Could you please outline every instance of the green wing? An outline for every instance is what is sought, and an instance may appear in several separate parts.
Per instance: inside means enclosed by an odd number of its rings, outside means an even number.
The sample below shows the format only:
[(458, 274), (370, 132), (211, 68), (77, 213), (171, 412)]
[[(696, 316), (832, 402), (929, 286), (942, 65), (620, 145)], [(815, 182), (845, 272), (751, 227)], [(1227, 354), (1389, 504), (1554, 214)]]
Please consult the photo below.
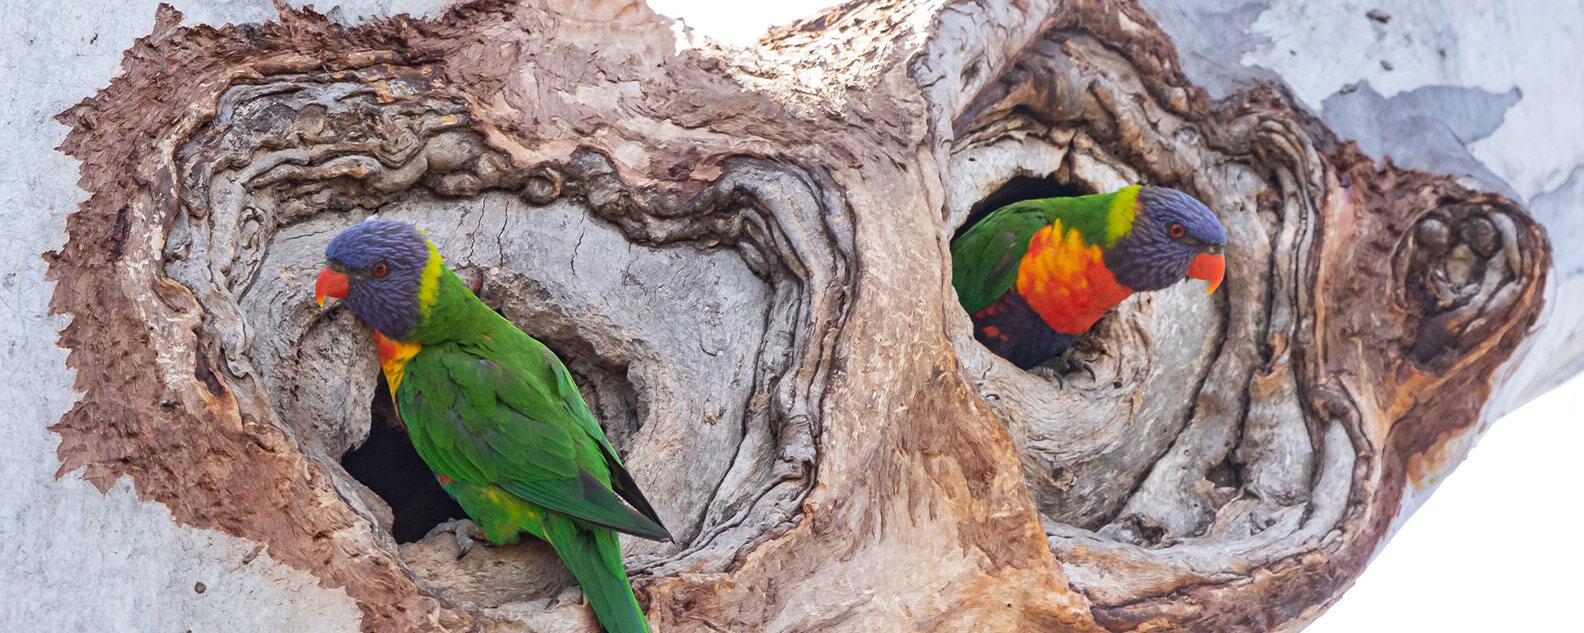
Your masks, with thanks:
[(993, 212), (972, 226), (952, 243), (953, 284), (966, 311), (971, 315), (995, 303), (1014, 283), (1019, 264), (1028, 249), (1030, 241), (1035, 233), (1052, 222), (1043, 201), (1031, 200), (1009, 205)]
[[(498, 329), (478, 344), (447, 342), (426, 346), (408, 364), (396, 394), (397, 407), (418, 453), (437, 475), (476, 485), (494, 485), (535, 504), (586, 523), (657, 540), (671, 538), (653, 510), (643, 498), (582, 399), (565, 368), (549, 349), (501, 319), (510, 331)], [(621, 502), (626, 496), (637, 510)]]

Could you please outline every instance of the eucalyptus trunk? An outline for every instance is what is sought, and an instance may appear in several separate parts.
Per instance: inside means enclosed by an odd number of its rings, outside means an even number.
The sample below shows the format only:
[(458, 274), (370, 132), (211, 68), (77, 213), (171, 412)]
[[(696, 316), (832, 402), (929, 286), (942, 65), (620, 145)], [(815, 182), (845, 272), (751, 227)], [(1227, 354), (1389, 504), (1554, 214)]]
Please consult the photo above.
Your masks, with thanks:
[[(276, 23), (190, 28), (167, 6), (106, 88), (61, 115), (88, 197), (66, 221), (66, 243), (47, 260), (78, 400), (53, 426), (60, 475), (110, 490), (124, 480), (141, 502), (248, 552), (197, 579), (207, 586), (290, 585), (276, 611), (239, 612), (235, 631), (283, 627), (384, 630), (595, 631), (595, 622), (547, 545), (478, 548), (459, 561), (450, 535), (423, 536), (454, 509), (404, 443), (381, 384), (368, 331), (344, 310), (320, 310), (310, 293), (329, 236), (373, 214), (417, 223), (483, 299), (560, 354), (677, 542), (624, 539), (627, 566), (657, 631), (1292, 631), (1316, 616), (1354, 579), (1401, 518), (1467, 449), (1507, 362), (1540, 316), (1551, 261), (1544, 230), (1512, 199), (1441, 176), (1378, 164), (1270, 86), (1254, 85), (1213, 101), (1184, 76), (1173, 43), (1135, 1), (852, 2), (740, 50), (689, 36), (636, 2), (484, 1), (422, 18), (398, 17), (352, 26), (283, 5)], [(1058, 381), (1017, 370), (976, 343), (950, 284), (949, 239), (979, 214), (1016, 199), (1108, 191), (1136, 181), (1177, 187), (1202, 199), (1229, 229), (1226, 284), (1209, 298), (1196, 283), (1128, 299), (1079, 345), (1096, 374)], [(315, 606), (323, 589), (354, 611)]]

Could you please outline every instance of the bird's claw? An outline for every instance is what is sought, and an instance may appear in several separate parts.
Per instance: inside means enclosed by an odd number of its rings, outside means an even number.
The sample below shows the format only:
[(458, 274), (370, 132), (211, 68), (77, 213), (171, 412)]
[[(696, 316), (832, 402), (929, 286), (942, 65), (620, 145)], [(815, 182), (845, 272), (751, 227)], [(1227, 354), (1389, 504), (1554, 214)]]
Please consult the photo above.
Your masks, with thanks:
[(1034, 374), (1041, 377), (1055, 379), (1060, 387), (1065, 388), (1065, 381), (1067, 376), (1081, 371), (1087, 375), (1092, 382), (1096, 379), (1096, 375), (1088, 362), (1068, 354), (1063, 354), (1029, 371)]
[(1065, 387), (1065, 381), (1061, 371), (1052, 364), (1043, 364), (1029, 369), (1028, 372), (1033, 375), (1041, 378), (1057, 380), (1059, 386)]
[(1066, 360), (1067, 363), (1066, 372), (1071, 373), (1071, 372), (1082, 371), (1087, 374), (1088, 378), (1092, 382), (1096, 379), (1096, 375), (1089, 363), (1080, 359), (1069, 357)]
[(460, 560), (468, 554), (477, 540), (483, 540), (486, 547), (491, 546), (481, 528), (469, 519), (464, 518), (444, 522), (437, 525), (424, 536), (425, 541), (430, 537), (443, 532), (451, 532), (458, 547), (456, 560)]

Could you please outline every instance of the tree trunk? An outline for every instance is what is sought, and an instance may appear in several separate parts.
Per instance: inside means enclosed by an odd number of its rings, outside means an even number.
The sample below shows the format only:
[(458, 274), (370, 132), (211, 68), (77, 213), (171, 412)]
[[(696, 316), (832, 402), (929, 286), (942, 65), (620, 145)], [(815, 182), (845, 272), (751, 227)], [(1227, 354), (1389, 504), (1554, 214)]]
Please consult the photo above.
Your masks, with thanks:
[[(295, 607), (226, 628), (320, 627), (383, 630), (596, 630), (553, 552), (538, 543), (476, 550), (458, 562), (450, 538), (423, 534), (454, 511), (393, 424), (366, 329), (343, 310), (320, 311), (308, 292), (330, 235), (373, 214), (418, 223), (483, 299), (562, 355), (677, 543), (625, 540), (628, 569), (658, 631), (1291, 631), (1314, 617), (1349, 584), (1409, 507), (1471, 444), (1502, 367), (1540, 317), (1551, 260), (1543, 229), (1507, 196), (1373, 160), (1268, 85), (1250, 85), (1212, 100), (1183, 75), (1172, 42), (1134, 1), (857, 2), (772, 34), (751, 51), (693, 40), (637, 2), (481, 2), (425, 18), (395, 17), (352, 26), (283, 5), (278, 23), (186, 28), (168, 7), (107, 88), (60, 116), (89, 197), (67, 221), (65, 246), (48, 258), (52, 311), (71, 319), (60, 336), (81, 398), (57, 421), (59, 477), (85, 479), (106, 493), (124, 478), (139, 500), (230, 544), (222, 566), (196, 573), (193, 592), (273, 583)], [(1129, 299), (1081, 344), (1097, 376), (1058, 382), (1020, 371), (976, 344), (950, 285), (949, 239), (979, 214), (1014, 199), (1103, 191), (1136, 181), (1183, 188), (1216, 209), (1229, 231), (1227, 284), (1210, 298), (1189, 285)]]

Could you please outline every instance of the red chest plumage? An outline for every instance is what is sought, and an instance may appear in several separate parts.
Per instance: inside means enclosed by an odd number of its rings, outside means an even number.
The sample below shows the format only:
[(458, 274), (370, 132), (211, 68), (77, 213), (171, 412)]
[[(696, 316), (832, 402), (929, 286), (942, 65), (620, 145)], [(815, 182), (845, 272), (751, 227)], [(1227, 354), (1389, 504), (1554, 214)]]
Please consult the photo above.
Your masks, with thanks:
[(1118, 283), (1112, 273), (1105, 265), (1102, 248), (1085, 242), (1076, 230), (1063, 231), (1060, 222), (1034, 233), (1029, 249), (1021, 261), (1014, 288), (1054, 331), (1069, 334), (1080, 334), (1086, 331), (1107, 312), (1132, 294), (1132, 290)]

